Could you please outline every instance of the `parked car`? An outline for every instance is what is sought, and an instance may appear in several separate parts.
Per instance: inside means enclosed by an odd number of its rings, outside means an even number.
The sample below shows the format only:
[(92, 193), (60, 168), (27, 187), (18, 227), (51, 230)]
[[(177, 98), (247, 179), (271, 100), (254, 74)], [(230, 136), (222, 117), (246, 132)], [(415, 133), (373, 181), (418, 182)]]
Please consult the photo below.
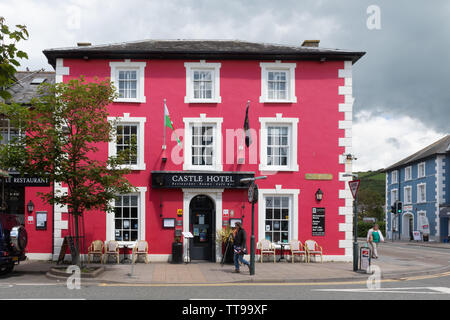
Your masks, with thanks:
[(24, 226), (21, 224), (16, 216), (11, 214), (4, 214), (0, 213), (0, 275), (10, 273), (16, 264), (26, 259), (25, 250), (27, 243), (27, 233)]

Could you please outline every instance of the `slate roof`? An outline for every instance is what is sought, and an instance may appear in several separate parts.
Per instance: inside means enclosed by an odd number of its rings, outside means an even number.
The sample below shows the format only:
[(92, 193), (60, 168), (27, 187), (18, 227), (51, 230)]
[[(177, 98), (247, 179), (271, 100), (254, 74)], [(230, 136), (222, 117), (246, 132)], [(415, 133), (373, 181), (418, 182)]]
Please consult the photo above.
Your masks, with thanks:
[(47, 58), (49, 63), (55, 68), (56, 58), (115, 59), (131, 58), (144, 59), (208, 59), (277, 60), (350, 60), (354, 63), (366, 53), (362, 52), (316, 47), (307, 47), (262, 43), (234, 40), (179, 40), (144, 40), (109, 44), (47, 49), (43, 51)]
[(441, 154), (445, 154), (450, 153), (450, 134), (449, 134), (432, 144), (411, 155), (396, 163), (390, 166), (384, 170), (386, 172), (396, 168), (401, 167), (407, 164), (421, 160), (436, 155)]
[(6, 90), (12, 94), (12, 101), (22, 104), (29, 104), (32, 98), (37, 97), (37, 90), (41, 81), (37, 81), (40, 82), (32, 84), (33, 80), (35, 80), (35, 82), (40, 79), (47, 83), (55, 83), (55, 72), (53, 72), (38, 70), (40, 71), (20, 71), (16, 72), (15, 77), (18, 80)]

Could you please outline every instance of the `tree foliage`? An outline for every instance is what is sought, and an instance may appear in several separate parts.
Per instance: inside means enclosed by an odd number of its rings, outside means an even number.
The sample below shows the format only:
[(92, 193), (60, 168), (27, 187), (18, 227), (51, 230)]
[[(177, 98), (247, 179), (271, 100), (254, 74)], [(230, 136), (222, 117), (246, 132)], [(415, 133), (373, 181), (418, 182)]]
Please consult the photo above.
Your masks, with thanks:
[(112, 211), (111, 202), (117, 194), (130, 192), (134, 190), (124, 175), (130, 171), (119, 166), (128, 155), (122, 153), (115, 157), (99, 159), (95, 155), (102, 143), (105, 144), (114, 139), (114, 124), (107, 120), (108, 114), (107, 107), (116, 96), (115, 89), (109, 81), (100, 81), (86, 82), (84, 77), (73, 79), (66, 83), (42, 84), (38, 91), (38, 97), (33, 99), (29, 108), (13, 104), (1, 106), (0, 112), (10, 119), (12, 125), (18, 127), (25, 133), (0, 148), (0, 160), (4, 168), (14, 168), (22, 174), (48, 178), (54, 183), (64, 183), (68, 188), (68, 194), (60, 194), (51, 192), (39, 194), (47, 203), (67, 205), (70, 214), (81, 215), (84, 211), (94, 209)]
[(28, 59), (27, 53), (17, 49), (17, 42), (27, 39), (29, 35), (26, 26), (22, 25), (15, 25), (16, 29), (12, 30), (7, 26), (3, 17), (0, 17), (0, 98), (7, 100), (11, 98), (11, 94), (6, 90), (15, 80), (16, 67), (20, 67), (19, 59)]

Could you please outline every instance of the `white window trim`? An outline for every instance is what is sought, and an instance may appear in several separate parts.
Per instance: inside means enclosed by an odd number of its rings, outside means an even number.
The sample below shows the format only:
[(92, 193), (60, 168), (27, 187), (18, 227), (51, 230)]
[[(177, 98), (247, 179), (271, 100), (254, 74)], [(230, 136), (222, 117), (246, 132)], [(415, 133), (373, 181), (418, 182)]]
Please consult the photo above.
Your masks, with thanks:
[[(204, 60), (200, 60), (200, 62), (188, 62), (184, 63), (186, 70), (186, 90), (185, 103), (221, 103), (220, 88), (220, 73), (221, 63), (208, 63)], [(213, 71), (213, 94), (211, 99), (195, 99), (193, 89), (193, 71), (199, 71), (206, 70)]]
[[(398, 183), (398, 170), (395, 170), (391, 172), (391, 184), (392, 184)], [(394, 172), (395, 174), (395, 179), (396, 177), (395, 182), (393, 178), (394, 176)]]
[[(405, 181), (409, 181), (412, 180), (412, 166), (407, 166), (409, 167), (405, 167)], [(408, 178), (407, 173), (409, 170), (409, 176)]]
[[(391, 189), (391, 198), (390, 200), (391, 206), (394, 205), (395, 202), (398, 198), (398, 189)], [(396, 193), (396, 197), (393, 197), (393, 192), (395, 191)]]
[[(144, 145), (145, 127), (146, 117), (130, 117), (128, 113), (124, 113), (124, 117), (108, 117), (108, 121), (114, 122), (115, 121), (117, 125), (125, 125), (129, 124), (138, 125), (137, 148), (137, 164), (133, 165), (125, 164), (118, 166), (121, 168), (127, 168), (131, 170), (145, 170), (146, 168), (144, 153), (145, 150)], [(116, 141), (114, 136), (108, 144), (108, 157), (113, 157), (117, 155)]]
[[(418, 164), (417, 175), (418, 178), (422, 178), (426, 176), (426, 163), (424, 162), (422, 162)], [(420, 167), (423, 166), (423, 175), (420, 174)]]
[(282, 189), (281, 187), (274, 189), (259, 189), (258, 191), (259, 197), (261, 200), (258, 206), (258, 241), (265, 240), (265, 196), (290, 196), (291, 200), (292, 212), (290, 212), (292, 218), (289, 222), (289, 240), (298, 239), (299, 236), (298, 231), (299, 204), (298, 198), (300, 193), (300, 189)]
[[(426, 201), (427, 197), (426, 192), (427, 192), (426, 187), (426, 183), (420, 183), (418, 184), (417, 185), (417, 203), (426, 203), (427, 199)], [(425, 198), (423, 199), (421, 199), (420, 194), (420, 186), (424, 186), (424, 192)]]
[(137, 77), (138, 81), (137, 88), (137, 93), (136, 98), (116, 98), (113, 102), (123, 102), (144, 103), (146, 102), (144, 81), (145, 79), (145, 72), (146, 62), (131, 62), (128, 58), (123, 61), (117, 62), (111, 62), (109, 63), (111, 70), (111, 81), (116, 87), (118, 90), (118, 85), (116, 85), (117, 79), (117, 75), (118, 71), (123, 70), (137, 70)]
[[(276, 114), (276, 117), (267, 118), (263, 117), (260, 117), (259, 120), (261, 124), (260, 129), (260, 160), (259, 171), (299, 171), (299, 167), (297, 159), (298, 149), (298, 118), (283, 118), (281, 114)], [(289, 165), (287, 166), (271, 166), (267, 165), (267, 134), (268, 132), (267, 127), (270, 125), (290, 125), (290, 144), (290, 153), (288, 161)]]
[[(261, 95), (259, 99), (260, 103), (297, 103), (297, 99), (295, 91), (295, 73), (296, 63), (283, 63), (277, 60), (275, 63), (266, 63), (262, 62), (260, 63), (261, 71)], [(286, 71), (289, 73), (288, 82), (288, 95), (287, 99), (268, 99), (268, 71)]]
[[(205, 114), (201, 114), (199, 118), (183, 118), (183, 122), (185, 123), (184, 148), (184, 155), (183, 170), (210, 171), (223, 171), (222, 154), (222, 126), (223, 118), (207, 118)], [(214, 160), (212, 166), (200, 166), (192, 164), (192, 135), (191, 126), (195, 124), (199, 125), (202, 124), (211, 124), (215, 125), (214, 140)]]
[[(146, 238), (145, 231), (146, 227), (146, 223), (145, 219), (146, 215), (145, 205), (146, 197), (147, 187), (136, 187), (137, 192), (126, 194), (123, 195), (138, 195), (139, 200), (138, 201), (139, 205), (138, 210), (138, 217), (139, 225), (138, 236), (138, 240), (145, 240)], [(114, 231), (115, 231), (114, 216), (114, 212), (108, 212), (106, 215), (106, 241), (115, 240), (115, 236)], [(133, 241), (118, 241), (119, 245), (121, 246), (125, 245), (130, 246), (134, 245), (137, 242)], [(113, 207), (114, 201), (113, 199), (111, 204)]]
[[(404, 194), (405, 204), (411, 204), (412, 202), (412, 186), (405, 186), (404, 189)], [(407, 191), (408, 188), (410, 195), (410, 201), (407, 201), (407, 195), (406, 197)]]

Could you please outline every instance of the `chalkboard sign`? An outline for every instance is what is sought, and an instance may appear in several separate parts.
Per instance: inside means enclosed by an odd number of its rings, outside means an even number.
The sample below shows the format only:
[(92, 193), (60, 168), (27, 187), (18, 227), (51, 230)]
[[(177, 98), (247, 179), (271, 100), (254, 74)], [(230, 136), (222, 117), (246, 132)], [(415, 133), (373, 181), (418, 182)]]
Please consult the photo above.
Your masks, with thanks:
[(75, 261), (77, 254), (76, 255), (76, 250), (74, 242), (73, 237), (69, 236), (65, 236), (64, 239), (58, 259), (57, 264), (58, 264), (64, 261), (65, 254), (68, 248), (69, 248), (69, 252), (71, 253), (72, 261)]
[(312, 236), (324, 236), (325, 234), (325, 208), (312, 208)]

